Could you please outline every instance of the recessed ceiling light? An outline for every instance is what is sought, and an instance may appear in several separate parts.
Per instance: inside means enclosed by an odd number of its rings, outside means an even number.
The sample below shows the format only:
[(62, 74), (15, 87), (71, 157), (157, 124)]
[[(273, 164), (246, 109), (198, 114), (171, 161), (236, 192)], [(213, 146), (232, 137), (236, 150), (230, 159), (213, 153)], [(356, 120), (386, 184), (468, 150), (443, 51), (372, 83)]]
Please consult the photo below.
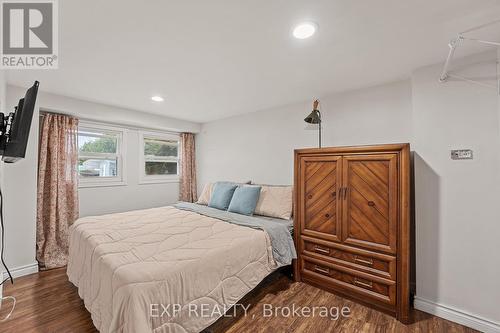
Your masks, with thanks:
[(165, 99), (160, 96), (152, 96), (151, 99), (156, 102), (160, 102), (165, 101), (163, 100)]
[(296, 26), (293, 31), (293, 36), (298, 39), (305, 39), (311, 37), (315, 33), (317, 29), (317, 25), (315, 23), (309, 22), (305, 22)]

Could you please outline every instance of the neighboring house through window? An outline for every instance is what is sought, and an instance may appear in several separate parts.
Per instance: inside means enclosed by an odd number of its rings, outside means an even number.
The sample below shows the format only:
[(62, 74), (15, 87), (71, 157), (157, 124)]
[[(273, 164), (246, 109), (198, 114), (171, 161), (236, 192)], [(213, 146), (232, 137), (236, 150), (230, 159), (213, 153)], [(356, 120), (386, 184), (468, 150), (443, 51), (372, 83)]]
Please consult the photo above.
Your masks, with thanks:
[(106, 126), (81, 123), (78, 132), (78, 145), (79, 157), (78, 170), (80, 183), (80, 187), (101, 186), (120, 185), (124, 185), (124, 176), (122, 150), (123, 134), (123, 130)]

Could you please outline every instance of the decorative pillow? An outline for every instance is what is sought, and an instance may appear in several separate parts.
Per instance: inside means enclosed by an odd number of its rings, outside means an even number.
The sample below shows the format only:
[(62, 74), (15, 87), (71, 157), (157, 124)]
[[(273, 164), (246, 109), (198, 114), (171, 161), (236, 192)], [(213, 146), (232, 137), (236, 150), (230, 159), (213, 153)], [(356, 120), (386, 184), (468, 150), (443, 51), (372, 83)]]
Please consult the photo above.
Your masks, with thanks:
[(208, 206), (214, 208), (223, 210), (227, 210), (235, 190), (238, 186), (234, 183), (222, 182), (216, 182), (213, 187), (213, 188)]
[[(213, 187), (215, 183), (207, 183), (204, 187), (202, 193), (198, 199), (197, 204), (205, 205), (209, 205), (208, 204), (210, 200)], [(251, 184), (251, 181), (247, 181), (243, 183), (237, 183), (240, 184)], [(224, 182), (227, 183), (234, 183), (232, 182)]]
[(214, 183), (207, 183), (204, 187), (202, 193), (198, 199), (197, 204), (206, 205), (208, 205), (209, 201), (210, 201), (211, 193), (212, 192)]
[(229, 206), (228, 211), (231, 212), (247, 215), (253, 215), (255, 209), (260, 195), (261, 190), (261, 186), (238, 186), (235, 190)]
[(270, 186), (262, 185), (260, 196), (255, 209), (254, 214), (285, 219), (290, 219), (292, 214), (293, 188), (292, 186)]

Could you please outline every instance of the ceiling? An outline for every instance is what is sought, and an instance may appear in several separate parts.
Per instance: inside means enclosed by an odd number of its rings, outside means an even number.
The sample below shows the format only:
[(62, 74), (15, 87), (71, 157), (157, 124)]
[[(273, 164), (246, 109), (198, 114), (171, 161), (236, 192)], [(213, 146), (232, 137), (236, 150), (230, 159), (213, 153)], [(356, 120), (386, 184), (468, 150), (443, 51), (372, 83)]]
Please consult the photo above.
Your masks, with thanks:
[[(331, 93), (364, 87), (405, 78), (417, 67), (443, 61), (447, 54), (447, 42), (459, 32), (473, 26), (500, 18), (500, 0), (379, 0), (375, 1), (357, 0), (215, 0), (207, 1), (185, 0), (150, 0), (141, 2), (128, 0), (65, 0), (59, 2), (59, 70), (26, 70), (8, 71), (8, 83), (27, 87), (37, 78), (41, 83), (41, 90), (77, 98), (198, 122), (205, 122), (235, 115), (308, 100)], [(311, 39), (297, 40), (291, 36), (292, 26), (303, 21), (314, 21), (320, 28)], [(161, 103), (151, 102), (151, 95), (162, 95), (166, 100)], [(468, 53), (477, 52), (481, 49), (465, 48), (459, 52)]]

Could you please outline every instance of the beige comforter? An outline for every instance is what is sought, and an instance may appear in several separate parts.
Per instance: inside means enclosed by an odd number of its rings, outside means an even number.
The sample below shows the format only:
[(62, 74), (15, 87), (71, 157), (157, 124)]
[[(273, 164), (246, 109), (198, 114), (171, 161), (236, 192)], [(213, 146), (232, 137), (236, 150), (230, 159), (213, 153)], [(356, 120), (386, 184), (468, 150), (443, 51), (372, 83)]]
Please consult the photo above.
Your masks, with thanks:
[(219, 318), (223, 310), (234, 304), (276, 268), (269, 237), (264, 231), (240, 226), (172, 207), (163, 207), (80, 219), (70, 228), (69, 262), (67, 272), (70, 281), (76, 285), (97, 329), (102, 333), (113, 332), (145, 333), (150, 332), (199, 332)]

